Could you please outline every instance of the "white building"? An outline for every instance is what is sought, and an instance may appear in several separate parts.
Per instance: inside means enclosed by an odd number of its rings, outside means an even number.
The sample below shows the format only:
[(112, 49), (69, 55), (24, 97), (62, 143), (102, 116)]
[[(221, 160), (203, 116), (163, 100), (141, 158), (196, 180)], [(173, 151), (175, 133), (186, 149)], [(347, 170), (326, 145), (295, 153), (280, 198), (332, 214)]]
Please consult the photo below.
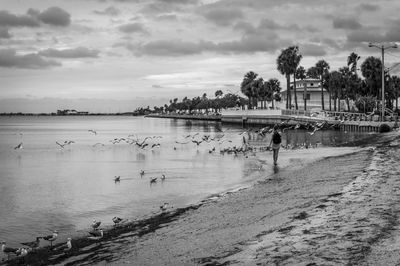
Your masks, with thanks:
[[(306, 104), (307, 110), (318, 109), (322, 109), (321, 100), (321, 84), (320, 80), (314, 79), (306, 79), (302, 80), (296, 80), (296, 87), (297, 101), (299, 109), (304, 109), (304, 99), (306, 99)], [(324, 104), (325, 110), (329, 110), (329, 94), (324, 88)], [(293, 87), (295, 82), (290, 82), (291, 92), (291, 98), (292, 109), (295, 108), (295, 102), (294, 91)], [(281, 91), (282, 98), (281, 105), (282, 107), (286, 105), (286, 98), (287, 96), (286, 89)], [(333, 101), (332, 104), (333, 107)]]

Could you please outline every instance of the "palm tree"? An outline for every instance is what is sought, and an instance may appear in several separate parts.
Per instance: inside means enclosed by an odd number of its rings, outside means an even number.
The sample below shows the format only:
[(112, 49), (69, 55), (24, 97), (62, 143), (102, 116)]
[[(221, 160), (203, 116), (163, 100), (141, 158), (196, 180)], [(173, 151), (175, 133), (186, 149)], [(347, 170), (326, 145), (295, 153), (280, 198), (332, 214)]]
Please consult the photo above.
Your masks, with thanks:
[(337, 109), (337, 101), (339, 102), (338, 107), (338, 111), (340, 112), (340, 100), (342, 93), (343, 82), (343, 78), (341, 73), (337, 71), (332, 71), (334, 72), (329, 73), (329, 87), (333, 94), (334, 102), (334, 111), (336, 111)]
[(397, 76), (392, 76), (392, 82), (394, 93), (396, 105), (395, 103), (395, 110), (398, 110), (398, 98), (400, 95), (400, 78)]
[(318, 75), (320, 76), (321, 90), (321, 100), (322, 110), (325, 110), (324, 105), (324, 97), (323, 84), (324, 76), (328, 71), (330, 67), (328, 63), (327, 62), (323, 60), (319, 60), (316, 64), (315, 67), (316, 67), (318, 71)]
[(291, 109), (291, 102), (290, 81), (290, 75), (294, 74), (297, 67), (301, 59), (301, 55), (298, 55), (298, 50), (299, 52), (298, 46), (291, 46), (284, 50), (281, 50), (281, 54), (278, 56), (277, 61), (277, 68), (279, 72), (283, 75), (285, 75), (287, 82), (287, 90), (286, 107), (287, 109)]
[(353, 52), (348, 56), (347, 61), (347, 65), (350, 69), (350, 71), (356, 75), (357, 75), (357, 63), (360, 58), (361, 57), (357, 54)]
[(281, 95), (280, 93), (281, 89), (280, 82), (279, 80), (275, 78), (272, 78), (268, 80), (268, 85), (269, 89), (268, 89), (272, 94), (272, 106), (273, 110), (275, 108), (274, 103), (274, 101), (280, 101), (281, 99)]
[[(296, 70), (295, 77), (297, 79), (304, 80), (306, 77), (306, 71), (303, 66), (299, 66)], [(306, 110), (307, 94), (307, 89), (305, 85), (304, 87), (303, 95), (304, 105), (304, 110)]]
[(258, 75), (254, 72), (252, 71), (248, 71), (250, 72), (246, 73), (241, 84), (240, 88), (242, 93), (249, 98), (249, 109), (251, 109), (252, 103), (253, 89), (254, 83)]
[(382, 64), (380, 59), (372, 56), (367, 58), (366, 59), (361, 65), (361, 71), (369, 90), (368, 93), (369, 96), (373, 96), (378, 97), (379, 95), (379, 91), (381, 88), (381, 72), (382, 72), (381, 68)]
[(302, 58), (302, 55), (297, 54), (298, 52), (298, 47), (296, 46), (294, 51), (293, 52), (293, 65), (294, 69), (293, 76), (294, 80), (293, 85), (294, 91), (295, 109), (298, 110), (297, 92), (296, 79), (296, 72), (299, 64)]

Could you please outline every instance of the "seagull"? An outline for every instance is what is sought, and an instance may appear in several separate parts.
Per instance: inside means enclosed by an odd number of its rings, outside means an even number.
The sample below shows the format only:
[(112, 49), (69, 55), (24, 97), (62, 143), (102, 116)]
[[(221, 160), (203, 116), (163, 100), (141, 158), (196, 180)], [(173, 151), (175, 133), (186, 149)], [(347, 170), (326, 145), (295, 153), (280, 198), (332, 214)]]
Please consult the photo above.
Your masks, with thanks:
[(120, 182), (120, 176), (115, 176), (114, 179), (115, 182)]
[(114, 224), (114, 226), (117, 226), (123, 219), (119, 217), (113, 217), (112, 220)]
[(153, 178), (150, 179), (150, 184), (158, 182), (157, 181), (157, 177)]
[(15, 253), (17, 256), (21, 258), (26, 256), (28, 254), (28, 250), (26, 248), (22, 247), (23, 248), (19, 248)]
[(17, 149), (22, 149), (23, 147), (23, 142), (20, 143), (16, 146), (14, 147), (15, 151)]
[(198, 147), (203, 141), (192, 140), (192, 142), (196, 144)]
[(68, 251), (72, 249), (72, 241), (71, 243), (72, 239), (71, 238), (67, 238), (67, 242), (64, 244), (56, 248), (56, 250), (59, 250)]
[(21, 244), (29, 247), (33, 249), (31, 250), (34, 250), (38, 248), (40, 244), (40, 239), (43, 237), (36, 237), (36, 241), (28, 242), (21, 243)]
[(142, 170), (140, 171), (140, 175), (142, 178), (145, 173), (144, 170)]
[(56, 144), (59, 145), (61, 149), (64, 149), (64, 146), (67, 144), (61, 144), (57, 141), (56, 140)]
[(88, 130), (88, 132), (90, 132), (94, 134), (95, 135), (97, 135), (97, 132), (94, 130)]
[(101, 221), (96, 221), (94, 218), (92, 225), (91, 226), (94, 230), (98, 229), (101, 223)]
[(17, 248), (13, 248), (9, 247), (6, 246), (6, 242), (2, 241), (4, 242), (0, 242), (2, 244), (1, 248), (3, 253), (7, 254), (7, 258), (9, 261), (9, 257), (11, 253), (17, 254), (15, 253), (19, 250)]
[(59, 231), (55, 230), (52, 235), (50, 235), (42, 237), (45, 240), (49, 241), (51, 245), (52, 248), (52, 242), (56, 240), (58, 236), (58, 232)]
[(163, 181), (164, 181), (166, 177), (164, 176), (166, 175), (162, 174), (161, 179)]
[(164, 204), (160, 206), (160, 210), (164, 212), (165, 211), (166, 211), (169, 204), (170, 203), (165, 202)]
[(96, 230), (89, 232), (90, 236), (87, 238), (93, 240), (98, 240), (102, 238), (103, 238), (104, 234), (103, 235), (103, 230), (101, 229), (97, 230)]

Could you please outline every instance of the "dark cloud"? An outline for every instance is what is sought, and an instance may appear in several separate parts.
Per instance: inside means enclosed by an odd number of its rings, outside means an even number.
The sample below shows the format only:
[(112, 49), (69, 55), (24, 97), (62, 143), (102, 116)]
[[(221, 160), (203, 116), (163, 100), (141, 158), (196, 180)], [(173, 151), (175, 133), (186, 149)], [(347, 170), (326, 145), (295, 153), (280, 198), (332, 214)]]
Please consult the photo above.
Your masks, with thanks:
[(336, 29), (347, 29), (354, 30), (362, 28), (362, 25), (356, 20), (352, 18), (335, 18), (333, 21), (333, 27)]
[(121, 12), (120, 10), (112, 6), (111, 6), (107, 8), (102, 11), (96, 11), (98, 10), (93, 11), (93, 13), (101, 15), (103, 15), (116, 16), (120, 14)]
[(327, 54), (324, 48), (324, 46), (316, 44), (300, 44), (299, 47), (300, 54), (301, 54), (304, 56), (315, 56), (319, 57), (324, 56)]
[(364, 10), (362, 11), (367, 11), (372, 12), (376, 11), (380, 9), (380, 6), (371, 4), (370, 4), (363, 3), (359, 5), (359, 9)]
[(231, 25), (236, 21), (241, 20), (244, 16), (243, 11), (240, 9), (232, 8), (228, 8), (224, 7), (226, 8), (214, 9), (207, 9), (201, 10), (200, 14), (210, 21), (218, 25), (222, 26), (226, 26)]
[(0, 39), (8, 39), (12, 37), (7, 28), (0, 28)]
[(58, 7), (51, 7), (41, 12), (38, 10), (29, 8), (26, 15), (18, 15), (12, 14), (4, 10), (0, 11), (0, 26), (11, 27), (39, 27), (41, 22), (47, 24), (57, 26), (68, 26), (71, 22), (70, 18), (70, 14), (64, 10)]
[(42, 12), (38, 15), (38, 19), (44, 23), (56, 26), (66, 26), (70, 25), (71, 21), (70, 14), (64, 10), (58, 7), (50, 7)]
[(121, 32), (128, 33), (136, 33), (149, 34), (149, 33), (145, 28), (143, 24), (139, 23), (128, 23), (130, 24), (125, 24), (118, 27), (118, 28)]
[(78, 48), (59, 50), (50, 48), (50, 49), (43, 50), (39, 52), (39, 55), (47, 57), (66, 58), (97, 58), (99, 53), (99, 51), (97, 50), (89, 49), (85, 47), (76, 47)]
[(0, 14), (0, 26), (11, 27), (37, 27), (40, 25), (38, 20), (30, 15), (16, 15), (12, 14), (7, 11), (1, 9)]
[(32, 54), (17, 55), (16, 50), (12, 49), (0, 49), (0, 67), (13, 68), (22, 68), (39, 69), (51, 67), (56, 66), (60, 66), (61, 64), (55, 61), (51, 60), (47, 60), (43, 59), (40, 55), (31, 53)]

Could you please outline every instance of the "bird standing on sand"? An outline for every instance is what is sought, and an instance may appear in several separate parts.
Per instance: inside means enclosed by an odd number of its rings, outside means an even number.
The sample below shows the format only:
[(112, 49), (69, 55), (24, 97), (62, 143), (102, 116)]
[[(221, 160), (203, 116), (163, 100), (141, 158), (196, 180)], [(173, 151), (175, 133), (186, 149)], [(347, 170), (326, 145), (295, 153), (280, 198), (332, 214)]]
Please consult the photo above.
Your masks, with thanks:
[(153, 178), (150, 179), (150, 184), (158, 182), (157, 181), (157, 177)]
[(113, 217), (112, 220), (114, 224), (114, 226), (116, 226), (121, 222), (122, 222), (123, 219), (119, 217)]
[(163, 181), (165, 181), (165, 177), (166, 178), (164, 174), (162, 174), (161, 179)]
[(90, 236), (87, 238), (93, 240), (98, 240), (102, 238), (103, 238), (104, 234), (103, 235), (103, 230), (101, 229), (97, 230), (96, 230), (89, 232)]
[(42, 239), (42, 237), (36, 237), (36, 241), (28, 242), (21, 243), (22, 245), (30, 247), (32, 250), (36, 250), (39, 247), (40, 243), (40, 239)]
[(98, 229), (101, 223), (101, 221), (96, 221), (96, 219), (94, 219), (91, 226), (94, 230)]
[(140, 175), (142, 178), (145, 173), (144, 170), (142, 170), (140, 171)]
[(12, 253), (15, 254), (18, 250), (17, 248), (13, 248), (9, 247), (6, 246), (6, 242), (2, 241), (4, 242), (0, 242), (2, 244), (1, 248), (3, 253), (6, 254), (7, 254), (7, 260), (9, 260), (9, 258)]
[(115, 176), (114, 179), (115, 182), (120, 182), (120, 176)]
[(55, 250), (59, 250), (68, 251), (72, 249), (72, 241), (71, 243), (72, 239), (71, 238), (67, 238), (67, 242), (64, 244), (56, 248), (58, 249)]
[(52, 245), (53, 241), (55, 241), (57, 239), (58, 235), (58, 231), (56, 230), (55, 230), (52, 235), (50, 235), (42, 237), (45, 241), (46, 240), (50, 242), (50, 246), (52, 249)]

